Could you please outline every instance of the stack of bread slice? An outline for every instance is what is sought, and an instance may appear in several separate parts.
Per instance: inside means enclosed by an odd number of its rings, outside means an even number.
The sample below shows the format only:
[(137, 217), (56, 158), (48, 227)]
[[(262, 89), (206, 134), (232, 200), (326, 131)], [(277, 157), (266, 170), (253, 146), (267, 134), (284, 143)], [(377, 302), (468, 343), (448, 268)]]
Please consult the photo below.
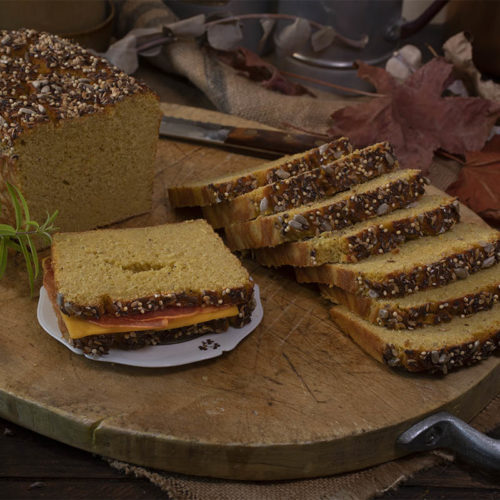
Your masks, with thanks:
[(305, 283), (318, 283), (323, 297), (336, 304), (330, 310), (332, 319), (361, 347), (376, 359), (392, 367), (446, 374), (449, 370), (474, 363), (488, 356), (500, 346), (500, 305), (496, 305), (500, 294), (500, 233), (483, 224), (460, 222), (459, 201), (446, 195), (426, 193), (426, 180), (419, 170), (401, 170), (390, 145), (384, 142), (353, 152), (347, 139), (342, 138), (314, 150), (266, 164), (239, 175), (169, 190), (174, 206), (202, 205), (205, 218), (216, 228), (224, 228), (227, 243), (232, 250), (251, 249), (258, 262), (266, 266), (295, 266), (297, 281)]

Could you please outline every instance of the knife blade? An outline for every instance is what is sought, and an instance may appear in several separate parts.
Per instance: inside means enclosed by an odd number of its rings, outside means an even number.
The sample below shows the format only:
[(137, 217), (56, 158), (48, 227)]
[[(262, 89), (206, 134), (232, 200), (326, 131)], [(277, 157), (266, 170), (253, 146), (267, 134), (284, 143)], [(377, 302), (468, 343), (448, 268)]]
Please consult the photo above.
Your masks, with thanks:
[(286, 132), (254, 128), (235, 127), (166, 116), (163, 116), (160, 126), (160, 136), (187, 141), (192, 141), (210, 145), (228, 148), (254, 155), (273, 158), (288, 154), (293, 154), (305, 151), (312, 148), (317, 147), (326, 142), (324, 137), (308, 134), (294, 134)]

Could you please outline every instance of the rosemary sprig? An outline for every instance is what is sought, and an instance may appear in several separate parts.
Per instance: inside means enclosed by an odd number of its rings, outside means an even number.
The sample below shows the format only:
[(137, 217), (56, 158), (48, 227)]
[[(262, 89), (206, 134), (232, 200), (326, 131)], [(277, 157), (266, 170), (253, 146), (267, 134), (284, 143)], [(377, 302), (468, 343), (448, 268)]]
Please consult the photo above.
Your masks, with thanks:
[(37, 252), (33, 237), (42, 237), (49, 245), (52, 240), (50, 233), (56, 229), (53, 223), (59, 211), (55, 211), (52, 215), (47, 215), (45, 222), (41, 225), (35, 221), (31, 220), (29, 208), (25, 199), (20, 190), (15, 186), (6, 182), (6, 187), (14, 210), (15, 220), (15, 227), (8, 224), (0, 224), (0, 279), (4, 274), (7, 266), (8, 250), (11, 249), (22, 254), (26, 263), (31, 296), (33, 295), (34, 283), (40, 272), (40, 266)]

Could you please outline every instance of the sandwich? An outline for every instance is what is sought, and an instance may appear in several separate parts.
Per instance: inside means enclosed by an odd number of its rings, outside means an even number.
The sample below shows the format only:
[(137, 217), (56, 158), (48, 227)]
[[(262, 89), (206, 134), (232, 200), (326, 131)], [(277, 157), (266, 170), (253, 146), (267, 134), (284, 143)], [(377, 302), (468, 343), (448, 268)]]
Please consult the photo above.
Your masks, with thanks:
[(179, 341), (203, 334), (224, 332), (230, 326), (238, 328), (249, 322), (255, 305), (253, 297), (253, 283), (247, 271), (230, 251), (205, 220), (192, 220), (145, 228), (107, 229), (75, 233), (59, 233), (54, 235), (50, 258), (44, 259), (44, 285), (57, 316), (61, 332), (70, 343), (88, 354), (99, 355), (107, 353), (110, 348), (133, 349)]

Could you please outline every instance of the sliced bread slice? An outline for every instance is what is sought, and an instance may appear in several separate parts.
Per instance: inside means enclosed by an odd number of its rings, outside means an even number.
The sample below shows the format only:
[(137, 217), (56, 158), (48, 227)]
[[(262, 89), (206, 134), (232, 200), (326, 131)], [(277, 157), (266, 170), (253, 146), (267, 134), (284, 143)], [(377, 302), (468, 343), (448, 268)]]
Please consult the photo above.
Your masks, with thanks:
[(259, 217), (253, 220), (231, 225), (225, 228), (228, 245), (234, 250), (275, 246), (288, 241), (294, 241), (318, 235), (323, 232), (341, 229), (370, 218), (388, 213), (405, 206), (419, 198), (425, 191), (425, 181), (419, 170), (399, 170), (384, 175), (321, 201), (303, 206), (278, 214)]
[(167, 190), (172, 207), (199, 206), (205, 206), (230, 200), (240, 195), (264, 185), (273, 183), (289, 176), (293, 176), (329, 163), (351, 152), (352, 146), (347, 138), (343, 137), (305, 152), (285, 157), (269, 162), (232, 174), (201, 180), (188, 185), (171, 187)]
[(396, 169), (398, 165), (391, 145), (387, 143), (380, 143), (354, 152), (333, 162), (291, 177), (287, 172), (283, 172), (283, 179), (271, 184), (257, 188), (239, 196), (230, 201), (204, 207), (203, 215), (213, 227), (217, 228), (241, 221), (250, 220), (262, 215), (267, 215), (283, 211), (330, 196), (356, 185)]
[(438, 236), (421, 238), (407, 243), (389, 254), (373, 256), (361, 262), (352, 264), (324, 264), (318, 267), (296, 268), (296, 275), (299, 282), (315, 282), (337, 286), (351, 293), (368, 296), (372, 298), (399, 297), (429, 288), (445, 285), (453, 281), (494, 265), (500, 257), (500, 232), (483, 225), (459, 223), (447, 232)]
[(120, 316), (148, 313), (170, 307), (196, 307), (243, 304), (249, 302), (253, 294), (253, 284), (247, 271), (206, 221), (200, 219), (144, 228), (107, 229), (77, 233), (59, 233), (54, 235), (51, 255), (58, 306), (66, 316), (99, 317), (105, 314)]
[(499, 301), (500, 293), (500, 266), (498, 264), (471, 275), (466, 279), (455, 281), (442, 287), (428, 289), (400, 298), (379, 299), (351, 294), (337, 287), (319, 286), (323, 297), (337, 304), (343, 305), (366, 320), (377, 325), (392, 329), (414, 329), (427, 325), (431, 325), (449, 321), (454, 317), (467, 317), (480, 311), (490, 309)]
[(448, 323), (430, 326), (414, 331), (396, 331), (373, 325), (342, 306), (331, 307), (330, 314), (335, 323), (366, 352), (377, 360), (391, 367), (403, 368), (411, 372), (427, 372), (446, 375), (448, 371), (473, 364), (486, 358), (500, 347), (500, 305), (495, 305), (491, 311), (484, 311), (467, 318), (455, 318)]
[(387, 215), (362, 222), (341, 231), (325, 232), (316, 237), (301, 241), (285, 243), (276, 247), (256, 249), (254, 255), (259, 263), (266, 266), (274, 266), (289, 265), (298, 267), (317, 266), (325, 263), (348, 262), (356, 262), (370, 256), (389, 252), (409, 240), (424, 236), (433, 236), (444, 233), (459, 221), (459, 203), (454, 198), (438, 195), (425, 195), (417, 202), (413, 202), (407, 208), (395, 211)]

